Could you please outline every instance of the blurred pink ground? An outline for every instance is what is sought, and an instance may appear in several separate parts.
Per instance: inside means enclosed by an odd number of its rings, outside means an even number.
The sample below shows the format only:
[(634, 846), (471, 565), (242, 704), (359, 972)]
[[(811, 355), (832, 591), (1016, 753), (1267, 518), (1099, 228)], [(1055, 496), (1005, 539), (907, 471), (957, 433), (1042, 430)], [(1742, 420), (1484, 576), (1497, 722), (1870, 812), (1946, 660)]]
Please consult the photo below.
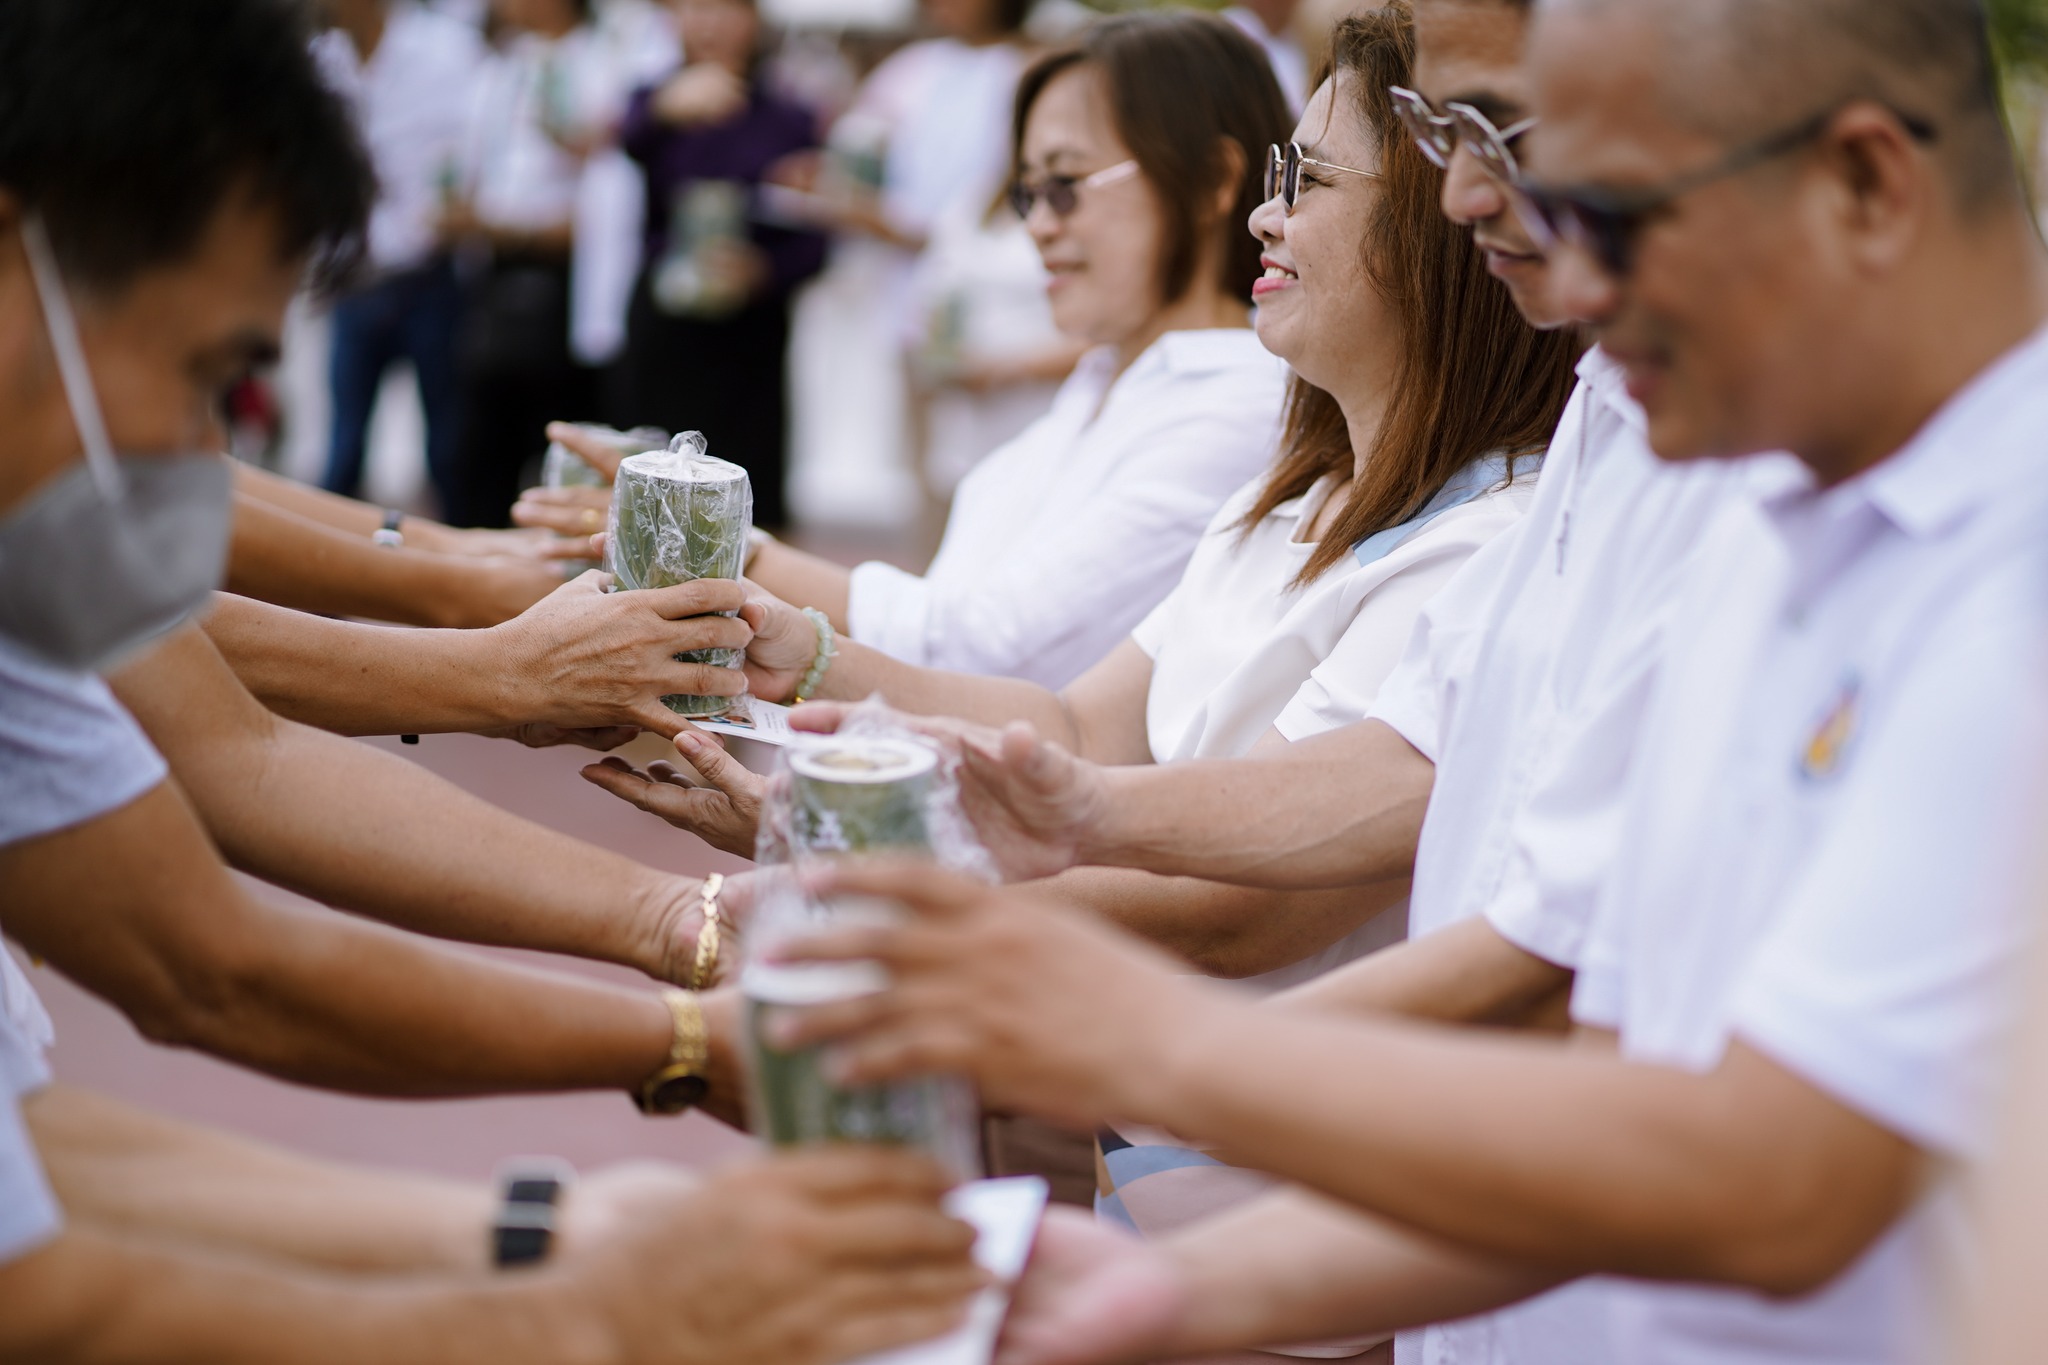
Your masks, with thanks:
[[(141, 1105), (326, 1156), (457, 1176), (486, 1177), (505, 1155), (557, 1153), (581, 1168), (632, 1157), (660, 1156), (699, 1165), (748, 1151), (752, 1141), (702, 1116), (665, 1120), (642, 1119), (622, 1094), (601, 1094), (453, 1101), (381, 1101), (333, 1095), (284, 1084), (190, 1053), (169, 1050), (144, 1042), (118, 1013), (45, 968), (30, 972), (55, 1020), (59, 1039), (52, 1061), (60, 1081), (110, 1094)], [(463, 735), (429, 736), (413, 747), (388, 739), (363, 741), (405, 756), (509, 810), (662, 868), (695, 874), (745, 865), (584, 783), (576, 771), (597, 756), (580, 749), (528, 750), (510, 742)], [(561, 970), (621, 980), (643, 980), (627, 970), (539, 955), (507, 953)], [(289, 894), (263, 885), (258, 894), (289, 899)]]

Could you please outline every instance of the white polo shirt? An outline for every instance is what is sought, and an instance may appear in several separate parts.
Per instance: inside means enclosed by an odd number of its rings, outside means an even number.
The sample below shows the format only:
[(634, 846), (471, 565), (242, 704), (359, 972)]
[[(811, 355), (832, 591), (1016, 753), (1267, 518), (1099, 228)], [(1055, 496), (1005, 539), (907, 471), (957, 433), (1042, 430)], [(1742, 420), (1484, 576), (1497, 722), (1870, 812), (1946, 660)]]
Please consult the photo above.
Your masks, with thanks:
[(848, 612), (853, 638), (909, 663), (973, 673), (1016, 676), (1059, 689), (1109, 653), (1175, 587), (1212, 517), (1235, 490), (1266, 468), (1277, 441), (1288, 370), (1247, 328), (1171, 331), (1159, 338), (1118, 375), (1110, 347), (1091, 351), (1062, 385), (1048, 413), (976, 467), (959, 485), (941, 547), (924, 576), (911, 575), (881, 562), (862, 563), (851, 575)]
[[(1582, 1022), (1619, 1030), (1623, 1053), (1636, 1061), (1708, 1072), (1737, 1037), (1839, 1101), (1947, 1163), (1978, 1156), (2024, 937), (2016, 890), (2024, 851), (2038, 843), (2037, 780), (2048, 701), (2040, 651), (2048, 592), (2048, 329), (1978, 376), (1893, 458), (1833, 490), (1784, 494), (1721, 516), (1691, 571), (1630, 790), (1631, 826), (1582, 961), (1574, 1008)], [(1793, 1302), (1735, 1289), (1625, 1283), (1607, 1289), (1618, 1358), (1647, 1365), (1781, 1365), (1926, 1359), (1955, 1194), (1945, 1180), (1828, 1287)]]
[[(1781, 464), (1667, 466), (1648, 449), (1642, 412), (1626, 395), (1619, 367), (1595, 349), (1578, 366), (1582, 379), (1553, 440), (1531, 510), (1520, 524), (1479, 551), (1422, 613), (1401, 664), (1382, 688), (1372, 711), (1438, 764), (1418, 847), (1408, 914), (1413, 937), (1486, 912), (1506, 938), (1547, 959), (1575, 967), (1597, 892), (1615, 856), (1627, 770), (1660, 658), (1660, 632), (1679, 578), (1706, 528), (1725, 507), (1790, 476)], [(1501, 1312), (1402, 1334), (1396, 1342), (1399, 1365), (1597, 1365), (1606, 1360), (1601, 1284), (1588, 1281)]]

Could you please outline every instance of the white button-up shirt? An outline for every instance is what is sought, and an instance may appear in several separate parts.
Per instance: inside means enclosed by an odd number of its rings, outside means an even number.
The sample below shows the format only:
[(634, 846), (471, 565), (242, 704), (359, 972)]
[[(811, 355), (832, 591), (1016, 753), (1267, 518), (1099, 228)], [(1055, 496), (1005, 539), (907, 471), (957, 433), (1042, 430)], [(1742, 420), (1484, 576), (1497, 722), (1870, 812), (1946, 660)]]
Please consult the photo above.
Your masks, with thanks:
[[(1939, 1158), (1971, 1158), (1980, 1145), (2021, 937), (2016, 890), (2021, 852), (2035, 837), (2034, 785), (2048, 695), (2038, 657), (2048, 595), (2048, 330), (1980, 374), (1891, 459), (1827, 492), (1796, 491), (1728, 510), (1713, 526), (1689, 575), (1629, 790), (1630, 828), (1584, 955), (1573, 1009), (1583, 1022), (1618, 1030), (1626, 1057), (1701, 1072), (1714, 1068), (1737, 1037), (1835, 1099)], [(1939, 1259), (1955, 1207), (1947, 1184), (1921, 1200), (1850, 1269), (1813, 1296), (1782, 1302), (1745, 1290), (1624, 1283), (1607, 1288), (1620, 1360), (1695, 1365), (1905, 1361), (1926, 1356)]]
[[(1423, 611), (1402, 663), (1385, 684), (1372, 711), (1438, 764), (1417, 853), (1408, 915), (1413, 936), (1486, 912), (1506, 937), (1548, 960), (1575, 966), (1596, 897), (1615, 855), (1628, 761), (1639, 735), (1677, 578), (1716, 515), (1763, 480), (1785, 481), (1786, 470), (1662, 464), (1648, 448), (1642, 411), (1626, 395), (1619, 367), (1595, 350), (1580, 362), (1581, 384), (1561, 419), (1529, 515), (1478, 553)], [(1400, 1365), (1598, 1365), (1606, 1359), (1604, 1309), (1597, 1285), (1584, 1283), (1490, 1315), (1402, 1334), (1396, 1343)]]
[(400, 271), (422, 265), (435, 251), (444, 190), (461, 190), (468, 120), (486, 49), (476, 29), (461, 20), (411, 2), (391, 6), (383, 33), (368, 62), (363, 62), (345, 33), (332, 29), (315, 40), (314, 53), (329, 83), (352, 103), (378, 179), (378, 194), (366, 235), (370, 262), (378, 271)]
[(1104, 347), (1083, 357), (1044, 417), (977, 466), (960, 484), (940, 550), (921, 578), (875, 561), (852, 573), (848, 620), (854, 638), (906, 662), (973, 673), (1018, 676), (1058, 689), (1104, 657), (1175, 587), (1208, 523), (1231, 493), (1267, 466), (1276, 444), (1288, 370), (1246, 328), (1168, 332), (1114, 378), (1114, 353)]

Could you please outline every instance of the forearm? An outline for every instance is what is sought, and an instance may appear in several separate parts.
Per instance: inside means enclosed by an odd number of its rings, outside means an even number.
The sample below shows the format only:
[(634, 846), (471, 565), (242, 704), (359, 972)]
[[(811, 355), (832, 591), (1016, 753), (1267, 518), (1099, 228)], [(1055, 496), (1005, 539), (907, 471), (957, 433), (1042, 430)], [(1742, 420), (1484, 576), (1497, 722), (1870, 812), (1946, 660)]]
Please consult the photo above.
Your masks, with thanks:
[[(367, 538), (383, 527), (388, 510), (367, 502), (339, 495), (236, 461), (235, 490), (347, 534)], [(401, 517), (398, 529), (409, 546), (436, 552), (456, 552), (462, 533), (436, 521), (408, 513)]]
[(372, 1172), (306, 1158), (222, 1132), (197, 1127), (58, 1085), (38, 1093), (24, 1107), (26, 1121), (68, 1219), (122, 1236), (142, 1236), (347, 1272), (477, 1272), (486, 1269), (492, 1195), (488, 1188), (409, 1173)]
[(1184, 1279), (1188, 1309), (1169, 1348), (1177, 1356), (1376, 1335), (1502, 1307), (1552, 1286), (1559, 1277), (1503, 1261), (1491, 1260), (1415, 1235), (1305, 1192), (1284, 1190), (1195, 1225), (1159, 1244)]
[(1107, 769), (1102, 773), (1104, 795), (1093, 823), (1083, 833), (1077, 861), (1256, 886), (1298, 889), (1369, 885), (1408, 877), (1434, 774), (1433, 765), (1384, 723), (1367, 721), (1277, 748), (1268, 756)]
[(1332, 890), (1280, 891), (1164, 876), (1126, 868), (1076, 868), (1044, 883), (1045, 889), (1064, 900), (1083, 906), (1181, 956), (1210, 976), (1240, 979), (1291, 965), (1325, 948), (1400, 901), (1408, 889), (1405, 882)]
[(517, 1280), (484, 1278), (389, 1280), (342, 1278), (137, 1241), (87, 1226), (73, 1228), (52, 1245), (0, 1269), (0, 1361), (56, 1365), (268, 1365), (284, 1359), (303, 1365), (353, 1365), (371, 1359), (386, 1365), (516, 1365), (520, 1362), (578, 1362), (592, 1359), (592, 1341), (554, 1274)]
[(1534, 956), (1499, 935), (1482, 915), (1380, 951), (1270, 999), (1270, 1007), (1347, 1015), (1399, 1015), (1448, 1023), (1518, 1024), (1571, 988), (1572, 971)]
[(1084, 753), (1090, 746), (1061, 696), (1038, 684), (1012, 678), (967, 674), (909, 664), (852, 640), (842, 640), (817, 694), (819, 699), (857, 701), (879, 694), (895, 709), (913, 714), (949, 716), (997, 728), (1017, 719), (1031, 722), (1044, 737)]
[[(1130, 1117), (1203, 1141), (1229, 1163), (1267, 1170), (1431, 1236), (1564, 1275), (1603, 1271), (1648, 1277), (1723, 1281), (1782, 1291), (1816, 1288), (1888, 1226), (1910, 1189), (1910, 1148), (1817, 1096), (1794, 1077), (1738, 1045), (1718, 1070), (1705, 1076), (1668, 1066), (1622, 1063), (1609, 1051), (1397, 1021), (1334, 1021), (1211, 999), (1175, 1024), (1165, 1066), (1135, 1081)], [(1866, 1192), (1900, 1179), (1877, 1199)]]
[(747, 567), (746, 576), (774, 595), (798, 607), (812, 607), (824, 612), (837, 631), (849, 634), (848, 611), (850, 572), (846, 567), (776, 540), (765, 541)]
[(260, 498), (237, 494), (226, 587), (232, 592), (300, 610), (332, 615), (357, 616), (412, 625), (490, 625), (503, 618), (465, 589), (459, 561), (408, 547), (382, 548), (363, 536), (334, 528)]
[[(674, 877), (512, 815), (404, 759), (312, 728), (271, 717), (239, 690), (203, 636), (177, 636), (112, 679), (117, 694), (162, 751), (214, 840), (235, 866), (318, 899), (437, 937), (560, 952), (619, 963), (666, 978), (681, 916), (694, 904), (695, 882)], [(316, 640), (331, 623), (311, 622), (307, 638)], [(377, 690), (374, 676), (360, 690)]]
[(493, 638), (488, 630), (402, 629), (335, 620), (223, 592), (203, 622), (204, 629), (246, 688), (279, 715), (343, 735), (484, 732), (524, 723), (536, 717), (518, 702), (515, 681), (490, 657)]

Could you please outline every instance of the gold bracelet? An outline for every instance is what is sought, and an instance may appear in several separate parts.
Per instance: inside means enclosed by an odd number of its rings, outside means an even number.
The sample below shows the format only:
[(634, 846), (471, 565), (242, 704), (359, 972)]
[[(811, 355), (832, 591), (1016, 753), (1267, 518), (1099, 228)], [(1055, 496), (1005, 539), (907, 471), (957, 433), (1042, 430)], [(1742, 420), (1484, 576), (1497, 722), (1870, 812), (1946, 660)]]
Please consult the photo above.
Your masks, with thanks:
[(633, 1093), (633, 1100), (644, 1114), (677, 1114), (693, 1106), (706, 1093), (709, 1058), (709, 1032), (696, 994), (671, 988), (661, 992), (672, 1022), (672, 1041), (663, 1065)]
[(698, 938), (695, 958), (688, 985), (692, 991), (703, 991), (712, 984), (721, 951), (721, 909), (717, 900), (725, 880), (724, 875), (715, 873), (704, 879), (700, 890), (702, 923)]

